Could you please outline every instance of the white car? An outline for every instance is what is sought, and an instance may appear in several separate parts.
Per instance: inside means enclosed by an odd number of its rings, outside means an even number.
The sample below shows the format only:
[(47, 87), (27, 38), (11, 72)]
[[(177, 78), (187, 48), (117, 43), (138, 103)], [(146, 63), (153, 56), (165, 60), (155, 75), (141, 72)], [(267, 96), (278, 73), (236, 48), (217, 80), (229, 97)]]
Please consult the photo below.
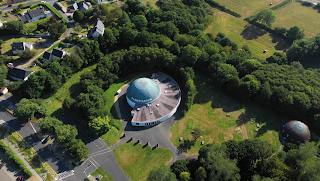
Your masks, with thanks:
[(41, 1), (41, 3), (46, 3), (46, 1)]

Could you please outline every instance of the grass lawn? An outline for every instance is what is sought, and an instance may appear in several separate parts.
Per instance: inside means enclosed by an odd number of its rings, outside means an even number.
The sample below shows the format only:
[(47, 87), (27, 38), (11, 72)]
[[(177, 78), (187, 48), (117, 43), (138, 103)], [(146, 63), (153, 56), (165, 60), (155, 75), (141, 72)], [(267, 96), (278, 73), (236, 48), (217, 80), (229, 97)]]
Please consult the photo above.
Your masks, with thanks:
[[(70, 98), (70, 97), (75, 99), (79, 94), (81, 90), (79, 82), (80, 82), (80, 78), (81, 74), (88, 71), (91, 71), (97, 66), (95, 65), (88, 67), (70, 77), (68, 81), (59, 89), (58, 90), (55, 94), (48, 98), (43, 100), (43, 103), (46, 107), (48, 111), (47, 112), (48, 115), (50, 116), (54, 116), (60, 113), (62, 113), (62, 104), (65, 98)], [(49, 100), (51, 100), (51, 103), (48, 104), (45, 102)]]
[(2, 12), (2, 15), (1, 13), (0, 18), (2, 22), (7, 21), (7, 22), (12, 21), (19, 21), (19, 18), (18, 17), (13, 15), (9, 13), (8, 12), (8, 16), (7, 18), (4, 12)]
[(112, 177), (101, 167), (99, 167), (99, 168), (95, 170), (95, 171), (90, 174), (91, 175), (94, 177), (97, 177), (99, 174), (103, 176), (103, 178), (99, 181), (113, 181)]
[(28, 32), (34, 32), (37, 28), (37, 24), (39, 23), (43, 23), (48, 22), (50, 21), (50, 17), (46, 17), (46, 18), (40, 20), (34, 21), (30, 23), (25, 24), (25, 25), (28, 30)]
[[(278, 125), (282, 122), (288, 120), (287, 118), (279, 116), (272, 111), (267, 110), (254, 103), (248, 102), (244, 103), (226, 95), (220, 90), (213, 87), (210, 82), (208, 82), (206, 77), (197, 75), (195, 81), (198, 92), (195, 98), (195, 103), (182, 119), (176, 122), (171, 129), (171, 140), (174, 145), (178, 147), (180, 146), (179, 137), (183, 137), (184, 140), (193, 140), (191, 132), (195, 128), (200, 128), (202, 137), (198, 138), (194, 145), (186, 154), (189, 155), (197, 154), (201, 146), (201, 140), (206, 144), (214, 142), (219, 143), (232, 139), (240, 141), (245, 139), (256, 138), (267, 141), (274, 146), (275, 149), (278, 150), (280, 143), (278, 136)], [(260, 127), (258, 132), (255, 131), (258, 122)], [(227, 114), (231, 114), (228, 118)]]
[(285, 0), (239, 0), (214, 0), (217, 2), (221, 5), (225, 6), (225, 7), (243, 15), (243, 17), (246, 17), (256, 13), (262, 10), (262, 9), (271, 8), (270, 3), (274, 4), (271, 6), (273, 6), (280, 3), (284, 1)]
[(145, 181), (147, 178), (150, 172), (153, 168), (158, 166), (167, 164), (172, 158), (172, 153), (169, 149), (161, 148), (152, 149), (151, 147), (140, 144), (136, 144), (133, 142), (128, 142), (130, 143), (125, 143), (115, 149), (114, 153), (118, 162), (120, 166), (130, 179), (134, 181)]
[(11, 130), (8, 136), (8, 138), (19, 150), (23, 155), (26, 160), (34, 169), (44, 181), (53, 181), (57, 176), (56, 172), (51, 168), (49, 164), (45, 162), (35, 150), (24, 140), (20, 134)]
[(121, 137), (123, 130), (123, 128), (122, 121), (118, 119), (115, 119), (115, 125), (111, 127), (111, 128), (108, 132), (103, 135), (100, 136), (100, 138), (104, 140), (108, 145), (108, 146), (112, 147), (114, 145), (118, 142), (120, 137)]
[[(1, 51), (3, 55), (6, 55), (15, 59), (19, 58), (19, 56), (18, 55), (14, 55), (11, 50), (12, 49), (11, 44), (12, 43), (23, 42), (27, 43), (31, 43), (33, 44), (33, 48), (32, 50), (36, 52), (36, 56), (37, 55), (41, 52), (45, 50), (46, 47), (45, 47), (39, 43), (35, 43), (37, 42), (41, 42), (48, 41), (45, 39), (40, 40), (37, 38), (30, 38), (22, 37), (20, 38), (10, 38), (4, 39), (3, 38), (4, 42), (2, 45), (2, 49)], [(16, 64), (13, 61), (14, 65)]]
[[(215, 37), (219, 32), (223, 33), (234, 42), (237, 43), (240, 49), (243, 45), (248, 45), (253, 54), (253, 57), (258, 57), (262, 59), (266, 58), (272, 55), (275, 51), (281, 52), (285, 49), (289, 48), (290, 44), (275, 35), (273, 35), (255, 26), (251, 25), (247, 22), (241, 19), (220, 11), (219, 10), (215, 10), (213, 23), (211, 23), (205, 31), (205, 33), (212, 33)], [(263, 53), (264, 50), (267, 50), (267, 52)]]
[(287, 28), (289, 29), (290, 27), (297, 26), (305, 31), (306, 35), (306, 36), (310, 37), (314, 36), (320, 32), (320, 13), (316, 10), (311, 7), (302, 6), (300, 2), (293, 2), (295, 3), (291, 3), (283, 8), (280, 9), (275, 11), (275, 13), (277, 17), (276, 21), (273, 24), (274, 27), (278, 26)]

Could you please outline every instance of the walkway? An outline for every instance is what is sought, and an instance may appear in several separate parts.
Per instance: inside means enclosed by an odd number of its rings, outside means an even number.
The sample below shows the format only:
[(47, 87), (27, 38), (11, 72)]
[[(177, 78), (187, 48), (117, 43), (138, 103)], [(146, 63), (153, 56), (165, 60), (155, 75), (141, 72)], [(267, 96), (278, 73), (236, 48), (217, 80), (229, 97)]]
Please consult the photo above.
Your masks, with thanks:
[(30, 171), (36, 176), (39, 181), (43, 181), (43, 180), (38, 174), (25, 159), (23, 155), (20, 152), (11, 142), (12, 141), (9, 141), (7, 137), (10, 130), (10, 126), (7, 126), (7, 133), (6, 131), (4, 138), (5, 136), (5, 139), (14, 152), (16, 153), (25, 164)]

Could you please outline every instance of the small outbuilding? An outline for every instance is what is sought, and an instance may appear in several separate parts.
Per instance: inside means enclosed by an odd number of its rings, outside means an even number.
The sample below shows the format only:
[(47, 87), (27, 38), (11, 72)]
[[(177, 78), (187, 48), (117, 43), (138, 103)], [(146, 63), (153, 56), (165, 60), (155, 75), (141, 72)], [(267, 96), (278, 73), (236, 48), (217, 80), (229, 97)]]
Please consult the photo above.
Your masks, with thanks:
[(0, 93), (3, 95), (7, 93), (8, 91), (9, 90), (5, 87), (3, 87), (0, 89)]
[(280, 133), (284, 140), (285, 140), (288, 142), (298, 144), (306, 142), (304, 141), (309, 141), (311, 140), (311, 136), (310, 131), (307, 125), (300, 121), (294, 120), (280, 124)]

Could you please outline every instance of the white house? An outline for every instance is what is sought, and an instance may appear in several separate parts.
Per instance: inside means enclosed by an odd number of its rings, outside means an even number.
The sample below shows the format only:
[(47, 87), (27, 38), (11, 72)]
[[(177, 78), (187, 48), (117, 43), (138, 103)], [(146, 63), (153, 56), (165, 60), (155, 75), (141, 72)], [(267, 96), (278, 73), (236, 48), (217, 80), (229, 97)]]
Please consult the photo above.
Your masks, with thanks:
[(3, 26), (3, 24), (0, 18), (0, 28), (4, 27)]
[(51, 16), (51, 11), (44, 11), (43, 8), (38, 8), (32, 11), (29, 11), (23, 15), (21, 16), (20, 17), (21, 21), (25, 23), (29, 23), (46, 17)]
[(95, 25), (90, 31), (90, 37), (91, 35), (94, 39), (95, 38), (99, 37), (99, 35), (103, 35), (104, 33), (105, 27), (103, 23), (98, 18), (98, 20)]
[(24, 53), (22, 52), (27, 49), (31, 50), (33, 49), (33, 45), (30, 43), (21, 42), (17, 43), (13, 43), (11, 44), (12, 48), (13, 55), (14, 54), (18, 54), (18, 50), (20, 53)]

